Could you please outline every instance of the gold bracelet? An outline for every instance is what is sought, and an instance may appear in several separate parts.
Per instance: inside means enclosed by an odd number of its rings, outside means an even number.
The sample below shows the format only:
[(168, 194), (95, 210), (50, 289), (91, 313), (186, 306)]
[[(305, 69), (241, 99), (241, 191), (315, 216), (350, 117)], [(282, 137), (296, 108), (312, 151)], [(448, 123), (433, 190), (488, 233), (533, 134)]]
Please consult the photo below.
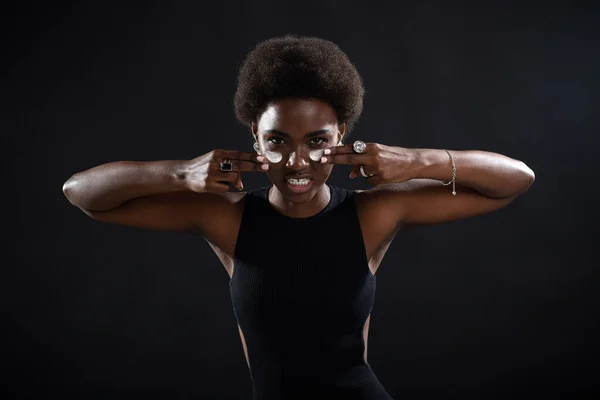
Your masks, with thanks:
[(448, 154), (450, 158), (452, 166), (452, 178), (448, 183), (440, 182), (445, 186), (452, 184), (452, 195), (456, 195), (455, 181), (456, 177), (456, 168), (454, 160), (451, 154), (448, 150), (444, 149)]

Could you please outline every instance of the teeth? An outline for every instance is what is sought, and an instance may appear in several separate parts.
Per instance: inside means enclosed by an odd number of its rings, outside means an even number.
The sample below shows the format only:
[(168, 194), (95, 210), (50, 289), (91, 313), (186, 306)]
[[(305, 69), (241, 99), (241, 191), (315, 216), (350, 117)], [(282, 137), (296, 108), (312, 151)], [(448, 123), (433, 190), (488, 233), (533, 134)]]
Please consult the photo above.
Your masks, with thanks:
[(286, 180), (293, 185), (306, 185), (308, 184), (310, 180), (306, 178), (304, 179), (293, 179), (291, 178)]

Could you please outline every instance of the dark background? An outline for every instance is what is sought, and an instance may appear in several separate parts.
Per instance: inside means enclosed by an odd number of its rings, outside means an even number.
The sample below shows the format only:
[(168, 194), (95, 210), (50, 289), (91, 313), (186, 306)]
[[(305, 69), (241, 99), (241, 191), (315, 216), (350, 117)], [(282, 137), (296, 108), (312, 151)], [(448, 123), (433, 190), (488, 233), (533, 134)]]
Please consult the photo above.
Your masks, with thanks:
[[(235, 120), (232, 105), (237, 69), (245, 56), (260, 40), (289, 33), (322, 37), (336, 42), (357, 65), (367, 89), (364, 113), (350, 138), (399, 146), (494, 151), (523, 161), (537, 173), (531, 190), (506, 208), (488, 215), (398, 234), (379, 271), (377, 298), (371, 321), (368, 360), (383, 384), (396, 399), (454, 398), (505, 399), (544, 397), (576, 398), (581, 394), (598, 393), (599, 281), (596, 240), (598, 167), (598, 74), (600, 70), (600, 12), (592, 3), (517, 3), (412, 1), (353, 5), (348, 2), (147, 2), (142, 8), (115, 2), (3, 3), (0, 99), (5, 226), (2, 272), (3, 390), (10, 398), (145, 399), (250, 399), (250, 379), (229, 298), (227, 274), (202, 237), (147, 231), (96, 222), (71, 205), (61, 192), (62, 185), (73, 173), (113, 160), (190, 159), (219, 147), (251, 151), (251, 134)], [(330, 183), (351, 188), (369, 188), (365, 182), (346, 178), (350, 168), (335, 168)], [(265, 175), (246, 175), (247, 190), (268, 184)]]

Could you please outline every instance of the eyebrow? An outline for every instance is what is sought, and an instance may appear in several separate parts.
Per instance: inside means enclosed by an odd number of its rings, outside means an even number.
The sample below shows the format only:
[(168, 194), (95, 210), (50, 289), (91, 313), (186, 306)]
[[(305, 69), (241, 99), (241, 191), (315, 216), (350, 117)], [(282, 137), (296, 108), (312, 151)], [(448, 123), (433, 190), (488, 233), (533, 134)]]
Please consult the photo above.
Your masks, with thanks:
[[(330, 132), (330, 129), (322, 129), (317, 131), (311, 132), (306, 134), (305, 137), (311, 137), (316, 136)], [(273, 129), (266, 129), (265, 132), (289, 138), (290, 136), (289, 134)]]

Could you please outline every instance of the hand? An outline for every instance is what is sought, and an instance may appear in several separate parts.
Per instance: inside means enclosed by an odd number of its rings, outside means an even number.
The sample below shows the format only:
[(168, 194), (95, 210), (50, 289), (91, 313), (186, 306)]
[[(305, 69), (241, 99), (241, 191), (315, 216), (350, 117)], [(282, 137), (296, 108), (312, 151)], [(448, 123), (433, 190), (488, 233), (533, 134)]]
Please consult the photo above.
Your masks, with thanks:
[[(190, 190), (201, 193), (209, 192), (212, 193), (223, 193), (229, 191), (229, 184), (231, 184), (239, 190), (243, 190), (243, 184), (241, 178), (241, 171), (252, 172), (264, 172), (268, 171), (269, 165), (267, 160), (262, 156), (253, 153), (231, 150), (214, 150), (189, 161), (183, 172), (185, 176), (185, 184)], [(232, 171), (221, 171), (220, 167), (220, 163), (227, 159), (231, 161), (232, 165)]]
[(363, 165), (364, 172), (368, 175), (374, 174), (365, 180), (374, 185), (403, 182), (414, 178), (417, 158), (418, 154), (415, 149), (411, 149), (385, 145), (376, 143), (366, 143), (366, 152), (358, 154), (353, 151), (353, 145), (349, 144), (325, 149), (321, 164), (351, 164), (355, 165), (350, 174), (351, 179), (361, 175), (359, 170), (361, 165)]

